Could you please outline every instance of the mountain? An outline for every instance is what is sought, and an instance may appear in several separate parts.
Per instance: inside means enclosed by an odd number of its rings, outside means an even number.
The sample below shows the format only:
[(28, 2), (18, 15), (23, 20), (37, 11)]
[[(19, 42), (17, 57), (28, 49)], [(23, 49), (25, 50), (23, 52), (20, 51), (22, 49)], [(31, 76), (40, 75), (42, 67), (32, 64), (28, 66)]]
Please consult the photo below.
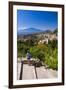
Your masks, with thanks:
[(58, 33), (58, 29), (57, 28), (52, 32), (56, 34)]
[(17, 31), (17, 35), (23, 37), (21, 36), (26, 36), (36, 34), (48, 33), (52, 33), (52, 31), (50, 30), (42, 30), (34, 28), (29, 28), (25, 29), (22, 29)]
[(23, 35), (27, 35), (32, 34), (44, 32), (42, 30), (34, 28), (28, 28), (26, 29), (18, 30), (17, 35), (19, 36)]
[(49, 30), (45, 30), (44, 32), (47, 33), (51, 33), (53, 31)]

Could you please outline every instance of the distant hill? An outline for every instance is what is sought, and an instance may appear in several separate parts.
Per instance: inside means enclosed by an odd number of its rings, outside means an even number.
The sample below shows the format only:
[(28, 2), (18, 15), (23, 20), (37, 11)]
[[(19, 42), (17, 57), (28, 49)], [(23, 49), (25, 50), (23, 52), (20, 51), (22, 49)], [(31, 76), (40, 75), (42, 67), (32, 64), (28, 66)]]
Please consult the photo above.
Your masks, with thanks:
[(53, 31), (49, 30), (45, 30), (44, 33), (51, 33)]
[(20, 36), (29, 35), (42, 33), (51, 33), (51, 30), (42, 30), (34, 28), (28, 28), (26, 29), (18, 30), (17, 35)]
[(17, 34), (18, 35), (25, 35), (38, 33), (43, 31), (42, 30), (34, 28), (26, 28), (28, 29), (23, 29), (18, 31)]
[(56, 34), (58, 33), (58, 29), (57, 28), (52, 32)]

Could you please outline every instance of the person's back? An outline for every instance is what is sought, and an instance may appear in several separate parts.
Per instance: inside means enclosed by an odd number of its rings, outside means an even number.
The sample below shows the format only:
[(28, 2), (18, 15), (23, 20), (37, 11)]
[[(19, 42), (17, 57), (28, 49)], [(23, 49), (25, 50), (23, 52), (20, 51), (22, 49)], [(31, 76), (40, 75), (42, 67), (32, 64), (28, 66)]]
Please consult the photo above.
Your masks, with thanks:
[(30, 65), (31, 54), (28, 52), (27, 55), (28, 64)]
[(31, 58), (31, 54), (29, 53), (27, 53), (27, 59), (30, 59)]

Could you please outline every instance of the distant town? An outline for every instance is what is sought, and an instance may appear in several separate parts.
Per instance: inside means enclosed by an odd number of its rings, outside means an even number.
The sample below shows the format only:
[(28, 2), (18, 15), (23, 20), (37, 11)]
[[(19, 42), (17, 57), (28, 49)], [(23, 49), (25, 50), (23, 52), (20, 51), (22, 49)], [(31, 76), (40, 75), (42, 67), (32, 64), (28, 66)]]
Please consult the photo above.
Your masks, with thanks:
[[(57, 36), (57, 29), (55, 29), (53, 32), (49, 30), (46, 31), (46, 32), (38, 32), (38, 33), (35, 33), (34, 34), (32, 33), (32, 34), (28, 34), (28, 35), (21, 35), (17, 37), (18, 38), (18, 42), (20, 40), (20, 41), (24, 41), (24, 42), (31, 39), (32, 38), (32, 39), (37, 39), (36, 41), (37, 41), (37, 44), (48, 44), (49, 41), (49, 39), (50, 41), (57, 40), (58, 39), (58, 36)], [(34, 37), (34, 38), (33, 37)], [(35, 38), (36, 37), (36, 38)]]

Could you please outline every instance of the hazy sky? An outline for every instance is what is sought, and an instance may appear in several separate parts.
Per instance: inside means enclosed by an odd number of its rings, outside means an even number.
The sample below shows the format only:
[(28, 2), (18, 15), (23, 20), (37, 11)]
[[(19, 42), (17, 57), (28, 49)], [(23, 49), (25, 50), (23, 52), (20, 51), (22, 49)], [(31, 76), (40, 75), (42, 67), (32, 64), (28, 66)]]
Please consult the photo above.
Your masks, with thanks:
[(31, 28), (35, 28), (43, 30), (47, 30), (48, 29), (53, 30), (58, 27), (58, 13), (57, 12), (45, 11), (39, 11), (25, 10), (17, 10), (17, 20), (18, 30), (22, 29)]

